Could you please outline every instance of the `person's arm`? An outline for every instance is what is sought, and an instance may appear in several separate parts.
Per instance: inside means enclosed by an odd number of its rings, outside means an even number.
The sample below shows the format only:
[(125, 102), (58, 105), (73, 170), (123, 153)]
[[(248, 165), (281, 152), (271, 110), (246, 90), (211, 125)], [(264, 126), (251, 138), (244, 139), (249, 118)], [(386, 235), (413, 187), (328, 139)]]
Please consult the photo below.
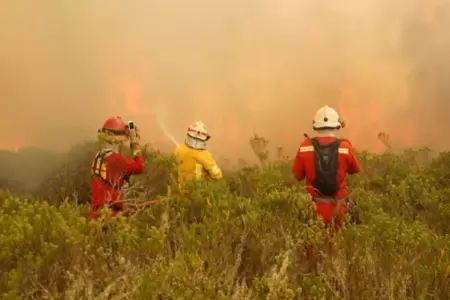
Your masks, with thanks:
[(139, 141), (140, 137), (137, 125), (134, 129), (129, 129), (130, 141), (130, 148), (133, 156), (133, 160), (125, 156), (121, 155), (122, 163), (125, 170), (124, 174), (128, 175), (135, 174), (139, 174), (144, 172), (144, 159), (142, 155), (141, 147)]
[(295, 177), (298, 181), (300, 181), (304, 179), (306, 175), (306, 173), (303, 161), (301, 155), (300, 148), (297, 152), (293, 165), (292, 171)]
[(125, 156), (123, 156), (124, 163), (126, 167), (126, 173), (129, 174), (140, 174), (144, 172), (144, 164), (145, 162), (143, 157), (141, 156), (137, 156), (133, 159), (131, 159)]
[(123, 174), (125, 176), (127, 175), (140, 174), (144, 172), (144, 158), (141, 156), (137, 156), (133, 158), (135, 159), (128, 158), (128, 157), (118, 153), (112, 155), (115, 155), (109, 159), (109, 164), (113, 169), (118, 171), (119, 174)]
[(198, 156), (198, 158), (199, 162), (208, 173), (211, 178), (212, 179), (217, 181), (218, 180), (222, 179), (223, 175), (221, 170), (218, 166), (212, 155), (209, 151), (205, 150)]

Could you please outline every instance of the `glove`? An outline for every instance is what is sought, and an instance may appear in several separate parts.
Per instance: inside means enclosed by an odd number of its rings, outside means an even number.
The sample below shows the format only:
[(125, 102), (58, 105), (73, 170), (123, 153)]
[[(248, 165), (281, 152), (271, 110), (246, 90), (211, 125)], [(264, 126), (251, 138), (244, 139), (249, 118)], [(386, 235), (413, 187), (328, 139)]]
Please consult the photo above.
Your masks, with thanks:
[(128, 132), (131, 143), (139, 143), (140, 137), (139, 133), (139, 129), (136, 127), (133, 129), (129, 129)]
[(132, 154), (134, 157), (138, 156), (142, 156), (142, 151), (139, 142), (140, 138), (139, 131), (137, 127), (133, 128), (135, 129), (129, 129), (130, 146), (132, 153)]
[(142, 156), (142, 151), (139, 143), (137, 142), (131, 142), (131, 150), (133, 157)]

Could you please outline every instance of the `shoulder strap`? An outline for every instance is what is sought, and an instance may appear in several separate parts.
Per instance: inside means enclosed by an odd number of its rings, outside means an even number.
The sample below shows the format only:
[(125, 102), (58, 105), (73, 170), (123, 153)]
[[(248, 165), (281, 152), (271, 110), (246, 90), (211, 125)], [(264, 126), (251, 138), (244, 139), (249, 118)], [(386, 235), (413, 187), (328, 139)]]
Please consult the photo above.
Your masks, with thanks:
[(316, 148), (320, 148), (321, 146), (318, 142), (316, 138), (311, 138), (313, 139), (310, 139), (315, 149)]
[(340, 144), (343, 139), (336, 138), (336, 140), (329, 144), (323, 145), (322, 145), (318, 142), (316, 138), (311, 138), (313, 139), (310, 139), (314, 147), (314, 148), (318, 149), (330, 147), (335, 145), (336, 144)]
[(107, 184), (116, 189), (119, 189), (120, 187), (119, 185), (115, 184), (108, 180), (107, 175), (107, 165), (105, 160), (106, 158), (107, 157), (113, 153), (113, 151), (108, 149), (109, 150), (100, 150), (96, 155), (92, 164), (91, 171), (92, 177), (95, 177), (100, 179)]

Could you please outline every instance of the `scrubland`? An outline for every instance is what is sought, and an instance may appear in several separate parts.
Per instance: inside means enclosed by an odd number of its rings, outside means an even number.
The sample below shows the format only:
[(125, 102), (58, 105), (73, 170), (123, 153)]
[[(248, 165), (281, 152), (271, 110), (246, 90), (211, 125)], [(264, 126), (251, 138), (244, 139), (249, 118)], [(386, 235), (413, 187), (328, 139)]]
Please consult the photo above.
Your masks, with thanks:
[[(450, 293), (447, 270), (450, 263), (450, 153), (443, 153), (432, 159), (424, 159), (421, 151), (409, 151), (401, 155), (358, 153), (364, 172), (350, 178), (350, 196), (355, 204), (342, 231), (332, 237), (314, 213), (303, 183), (296, 182), (291, 173), (292, 162), (284, 156), (277, 161), (268, 161), (264, 151), (251, 144), (263, 164), (226, 171), (224, 181), (217, 183), (207, 182), (191, 186), (186, 196), (180, 196), (176, 191), (174, 162), (171, 157), (154, 150), (146, 151), (146, 173), (132, 178), (126, 197), (129, 202), (157, 199), (157, 204), (127, 218), (107, 219), (107, 230), (103, 230), (100, 223), (87, 221), (89, 194), (89, 168), (96, 146), (93, 142), (73, 147), (68, 154), (39, 154), (42, 172), (32, 178), (34, 182), (21, 189), (20, 180), (31, 182), (31, 175), (26, 173), (31, 164), (24, 164), (21, 177), (2, 169), (0, 200), (0, 294), (3, 299), (234, 299), (396, 299), (449, 299)], [(4, 166), (19, 154), (0, 155)], [(29, 152), (27, 160), (37, 156), (36, 151)]]

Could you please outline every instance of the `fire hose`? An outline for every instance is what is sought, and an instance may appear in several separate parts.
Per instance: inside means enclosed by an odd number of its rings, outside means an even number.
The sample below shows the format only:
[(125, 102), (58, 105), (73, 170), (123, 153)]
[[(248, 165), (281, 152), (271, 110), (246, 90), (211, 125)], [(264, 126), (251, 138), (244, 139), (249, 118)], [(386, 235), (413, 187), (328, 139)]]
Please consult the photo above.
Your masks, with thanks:
[(127, 204), (125, 209), (119, 213), (122, 215), (127, 216), (131, 214), (136, 213), (152, 205), (157, 203), (157, 201), (156, 200), (152, 200), (150, 201), (146, 201), (141, 203), (135, 204)]

